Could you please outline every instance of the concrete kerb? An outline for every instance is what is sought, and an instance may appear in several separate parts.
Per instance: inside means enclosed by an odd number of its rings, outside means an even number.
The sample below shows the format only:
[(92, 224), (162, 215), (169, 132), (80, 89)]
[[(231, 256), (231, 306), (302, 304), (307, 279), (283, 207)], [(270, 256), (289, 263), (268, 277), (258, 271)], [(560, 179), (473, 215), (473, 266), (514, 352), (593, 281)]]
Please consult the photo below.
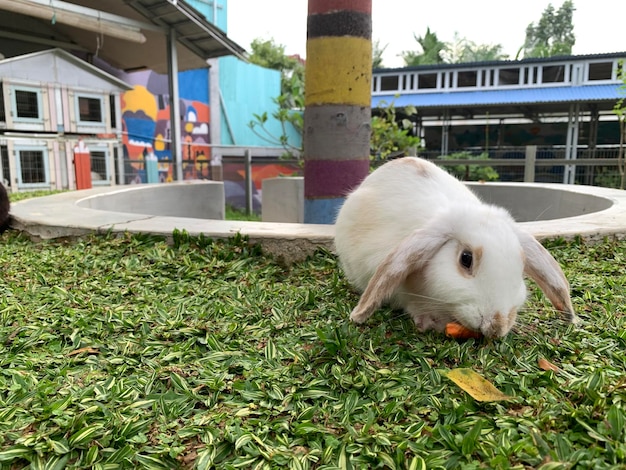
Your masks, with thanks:
[[(273, 223), (238, 221), (169, 216), (97, 209), (92, 208), (94, 197), (114, 196), (119, 200), (121, 194), (135, 199), (141, 188), (149, 189), (151, 185), (134, 186), (131, 192), (128, 186), (112, 187), (100, 187), (86, 190), (66, 192), (44, 197), (23, 200), (11, 205), (11, 226), (15, 229), (26, 233), (35, 240), (73, 238), (77, 238), (93, 233), (142, 233), (162, 236), (172, 242), (174, 230), (183, 230), (192, 236), (204, 236), (217, 239), (225, 239), (240, 234), (249, 237), (250, 242), (261, 245), (262, 249), (287, 264), (304, 259), (319, 247), (331, 250), (335, 227), (328, 225), (309, 225), (294, 223)], [(187, 186), (179, 185), (182, 190)], [(174, 198), (179, 201), (184, 198)]]
[[(115, 196), (125, 193), (132, 197), (137, 195), (126, 186), (116, 187), (102, 187), (86, 190), (69, 192), (17, 202), (12, 205), (12, 227), (28, 234), (35, 239), (76, 238), (92, 233), (142, 233), (160, 235), (171, 241), (174, 230), (183, 230), (192, 236), (204, 235), (211, 238), (220, 239), (234, 237), (237, 233), (249, 237), (251, 243), (260, 244), (263, 250), (288, 264), (305, 258), (319, 248), (333, 249), (334, 226), (310, 224), (232, 221), (158, 215), (96, 209), (89, 207), (88, 198)], [(580, 236), (587, 240), (596, 240), (608, 237), (626, 238), (626, 191), (584, 186), (569, 186), (553, 184), (522, 184), (529, 190), (540, 188), (553, 190), (560, 198), (588, 196), (602, 199), (606, 209), (585, 213), (585, 205), (581, 205), (582, 215), (563, 218), (522, 222), (519, 224), (539, 239), (561, 237), (568, 239)], [(135, 192), (151, 185), (136, 186)], [(557, 199), (545, 203), (549, 205), (557, 203)], [(179, 188), (189, 187), (180, 183)], [(519, 188), (519, 183), (510, 183)], [(502, 186), (508, 183), (495, 184)]]

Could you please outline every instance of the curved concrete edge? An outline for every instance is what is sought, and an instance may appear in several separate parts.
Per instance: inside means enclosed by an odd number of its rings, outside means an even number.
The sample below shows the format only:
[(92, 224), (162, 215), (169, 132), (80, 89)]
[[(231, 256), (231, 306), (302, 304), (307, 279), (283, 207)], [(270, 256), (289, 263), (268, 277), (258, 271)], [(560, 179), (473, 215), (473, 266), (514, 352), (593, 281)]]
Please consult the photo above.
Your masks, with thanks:
[(225, 194), (223, 182), (200, 180), (192, 180), (167, 184), (148, 184), (117, 187), (116, 191), (96, 194), (82, 198), (76, 202), (77, 206), (105, 211), (118, 212), (120, 208), (124, 208), (124, 212), (161, 216), (168, 216), (223, 220), (225, 215)]
[(144, 233), (163, 236), (171, 243), (174, 230), (183, 230), (192, 236), (202, 235), (216, 239), (225, 239), (240, 234), (248, 237), (251, 243), (260, 244), (264, 252), (272, 255), (285, 265), (304, 259), (320, 247), (332, 250), (334, 233), (334, 226), (328, 225), (214, 220), (184, 217), (158, 216), (125, 212), (116, 212), (94, 209), (85, 206), (85, 199), (125, 190), (129, 187), (100, 187), (86, 190), (66, 192), (44, 197), (22, 200), (11, 205), (11, 228), (27, 233), (34, 240), (42, 240), (62, 238), (76, 238), (93, 233)]
[[(553, 183), (520, 183), (530, 188), (537, 187), (569, 192), (597, 197), (610, 201), (611, 205), (606, 209), (577, 216), (547, 220), (520, 222), (519, 225), (540, 240), (560, 237), (567, 240), (580, 237), (588, 241), (599, 241), (607, 237), (612, 237), (620, 239), (626, 238), (626, 191), (602, 187), (575, 185), (565, 185)], [(504, 185), (508, 183), (487, 183), (497, 185)]]
[[(80, 237), (92, 233), (144, 233), (162, 236), (171, 242), (174, 230), (183, 230), (193, 236), (203, 235), (215, 239), (229, 238), (239, 233), (250, 238), (250, 242), (260, 244), (263, 250), (286, 264), (304, 259), (320, 247), (333, 251), (334, 225), (213, 220), (105, 211), (80, 206), (86, 198), (124, 190), (128, 187), (101, 187), (87, 190), (67, 192), (44, 197), (29, 199), (11, 204), (12, 228), (28, 233), (33, 239), (47, 239)], [(567, 186), (555, 184), (527, 184), (531, 186), (546, 187), (592, 195), (610, 200), (612, 204), (607, 210), (561, 219), (519, 223), (522, 227), (539, 239), (562, 237), (568, 239), (580, 236), (587, 240), (600, 240), (606, 237), (626, 238), (626, 191), (584, 186)]]

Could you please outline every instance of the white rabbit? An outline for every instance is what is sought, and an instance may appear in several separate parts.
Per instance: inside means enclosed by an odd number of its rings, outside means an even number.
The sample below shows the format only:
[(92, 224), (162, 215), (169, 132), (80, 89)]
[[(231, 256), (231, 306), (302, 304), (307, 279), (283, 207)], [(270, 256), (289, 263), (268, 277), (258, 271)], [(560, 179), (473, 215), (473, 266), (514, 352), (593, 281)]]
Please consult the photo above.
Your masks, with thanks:
[(432, 329), (442, 332), (448, 322), (455, 321), (488, 337), (505, 336), (515, 323), (517, 312), (526, 300), (524, 273), (535, 281), (557, 309), (565, 314), (570, 322), (577, 322), (570, 298), (569, 285), (558, 263), (534, 237), (521, 229), (505, 209), (484, 203), (461, 182), (431, 162), (416, 157), (406, 157), (388, 162), (373, 172), (348, 196), (337, 217), (335, 227), (335, 247), (342, 267), (350, 283), (363, 293), (349, 318), (358, 323), (364, 322), (385, 302), (405, 310), (421, 331)]

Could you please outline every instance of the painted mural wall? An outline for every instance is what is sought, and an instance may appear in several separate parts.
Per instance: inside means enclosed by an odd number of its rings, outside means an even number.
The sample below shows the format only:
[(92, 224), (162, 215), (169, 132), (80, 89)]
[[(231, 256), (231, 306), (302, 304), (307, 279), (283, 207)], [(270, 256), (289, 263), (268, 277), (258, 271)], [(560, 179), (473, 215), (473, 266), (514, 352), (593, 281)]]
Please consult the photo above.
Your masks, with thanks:
[[(254, 133), (249, 126), (255, 114), (272, 114), (278, 107), (274, 100), (280, 95), (281, 73), (242, 61), (234, 57), (219, 58), (219, 96), (210, 97), (210, 76), (208, 68), (182, 72), (178, 74), (181, 118), (183, 179), (211, 179), (211, 144), (245, 146), (276, 146)], [(134, 88), (121, 96), (124, 169), (121, 184), (168, 182), (176, 180), (176, 175), (171, 148), (170, 109), (167, 76), (150, 71), (120, 74), (122, 79)], [(244, 164), (227, 164), (223, 171), (227, 203), (239, 208), (245, 202), (240, 196), (244, 187)], [(253, 174), (255, 197), (255, 210), (260, 210), (261, 179), (271, 176), (293, 174), (299, 171), (299, 165), (283, 164), (253, 165)], [(203, 13), (207, 19), (226, 30), (227, 0), (191, 0), (190, 4)], [(220, 118), (219, 135), (210, 136), (211, 106), (218, 106)], [(266, 127), (271, 134), (280, 137), (284, 131), (280, 122), (270, 117)], [(291, 145), (301, 146), (301, 136), (292, 128), (286, 129)]]
[[(158, 182), (172, 181), (175, 177), (170, 144), (171, 133), (170, 124), (170, 109), (167, 76), (150, 71), (143, 71), (126, 75), (125, 79), (134, 88), (122, 95), (121, 105), (123, 129), (123, 141), (125, 168), (125, 183), (138, 183), (155, 182), (149, 167), (145, 163), (146, 159), (156, 159), (158, 163)], [(208, 69), (197, 69), (179, 73), (183, 173), (185, 179), (206, 179), (210, 177), (209, 90)]]

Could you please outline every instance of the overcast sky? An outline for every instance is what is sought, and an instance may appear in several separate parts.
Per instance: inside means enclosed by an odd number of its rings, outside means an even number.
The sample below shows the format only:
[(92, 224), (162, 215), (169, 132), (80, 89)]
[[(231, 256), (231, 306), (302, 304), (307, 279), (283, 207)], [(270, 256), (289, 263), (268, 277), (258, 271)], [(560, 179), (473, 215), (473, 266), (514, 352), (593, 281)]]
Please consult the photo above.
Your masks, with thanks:
[[(378, 40), (381, 47), (386, 46), (382, 64), (387, 67), (400, 67), (404, 64), (399, 54), (404, 51), (419, 50), (413, 35), (423, 36), (428, 26), (443, 42), (453, 42), (455, 33), (479, 44), (501, 44), (506, 54), (513, 58), (524, 41), (526, 28), (529, 23), (538, 21), (550, 2), (557, 10), (564, 1), (526, 0), (515, 1), (507, 0), (373, 0), (373, 41)], [(306, 56), (306, 40), (307, 0), (228, 0), (228, 36), (250, 52), (250, 42), (256, 38), (273, 39), (278, 44), (285, 45), (285, 53)], [(576, 43), (573, 49), (573, 54), (589, 54), (626, 51), (626, 0), (574, 0), (574, 29)]]

